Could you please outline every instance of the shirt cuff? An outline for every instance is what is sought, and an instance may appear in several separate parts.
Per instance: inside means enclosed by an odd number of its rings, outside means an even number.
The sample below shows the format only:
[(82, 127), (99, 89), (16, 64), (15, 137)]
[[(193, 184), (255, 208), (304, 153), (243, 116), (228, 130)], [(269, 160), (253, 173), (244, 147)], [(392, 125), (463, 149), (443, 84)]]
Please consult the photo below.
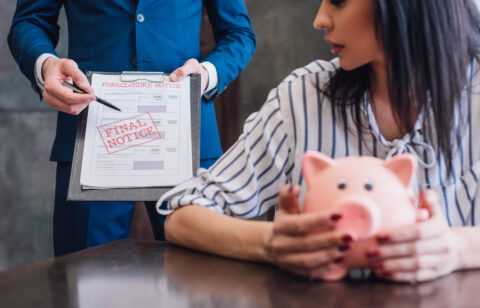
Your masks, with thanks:
[(209, 78), (207, 89), (205, 90), (204, 95), (209, 92), (213, 90), (217, 91), (216, 90), (218, 85), (218, 74), (216, 68), (211, 62), (207, 61), (201, 63), (202, 66), (207, 70)]
[(58, 58), (58, 57), (52, 54), (46, 53), (40, 55), (37, 59), (35, 63), (34, 72), (36, 82), (42, 93), (43, 93), (44, 89), (44, 80), (42, 74), (42, 68), (43, 64), (47, 58), (52, 57)]

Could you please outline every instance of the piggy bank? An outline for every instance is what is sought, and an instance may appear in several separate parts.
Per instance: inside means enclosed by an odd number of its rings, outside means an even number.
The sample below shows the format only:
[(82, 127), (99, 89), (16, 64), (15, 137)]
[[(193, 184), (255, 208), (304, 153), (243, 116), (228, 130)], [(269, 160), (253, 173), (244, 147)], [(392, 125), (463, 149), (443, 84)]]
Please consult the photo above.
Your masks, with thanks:
[[(341, 214), (342, 218), (334, 225), (336, 229), (352, 231), (356, 236), (356, 240), (345, 256), (345, 261), (335, 269), (325, 274), (322, 278), (326, 280), (337, 280), (343, 278), (347, 273), (349, 268), (363, 268), (368, 267), (366, 251), (377, 246), (375, 235), (415, 223), (417, 215), (413, 193), (409, 188), (409, 184), (417, 166), (415, 158), (410, 154), (404, 154), (396, 156), (387, 161), (371, 157), (348, 157), (335, 160), (318, 152), (306, 152), (302, 160), (302, 170), (307, 187), (303, 205), (303, 212), (307, 213), (326, 210)], [(315, 230), (319, 232), (324, 230)]]

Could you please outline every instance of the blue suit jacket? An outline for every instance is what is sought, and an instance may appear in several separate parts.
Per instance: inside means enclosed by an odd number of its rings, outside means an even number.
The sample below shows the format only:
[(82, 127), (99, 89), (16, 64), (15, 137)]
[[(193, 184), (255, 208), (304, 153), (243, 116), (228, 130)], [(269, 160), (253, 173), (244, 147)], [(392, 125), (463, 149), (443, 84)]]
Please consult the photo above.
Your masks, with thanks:
[[(56, 54), (54, 49), (58, 41), (59, 29), (57, 22), (60, 8), (64, 4), (68, 22), (69, 44), (69, 57), (77, 62), (81, 70), (116, 72), (128, 70), (170, 72), (183, 64), (189, 57), (213, 63), (218, 71), (218, 95), (232, 81), (246, 65), (255, 51), (255, 37), (243, 0), (68, 0), (18, 0), (16, 11), (8, 38), (10, 49), (21, 70), (31, 82), (34, 89), (39, 90), (36, 84), (34, 74), (34, 65), (37, 58), (43, 53)], [(212, 96), (207, 101), (203, 101), (201, 111), (201, 159), (214, 159), (222, 155), (218, 134)], [(59, 112), (56, 136), (50, 159), (57, 161), (71, 161), (78, 117)], [(200, 59), (200, 29), (203, 5), (205, 5), (214, 30), (216, 48), (204, 58)], [(140, 14), (144, 16), (144, 20), (136, 17)]]

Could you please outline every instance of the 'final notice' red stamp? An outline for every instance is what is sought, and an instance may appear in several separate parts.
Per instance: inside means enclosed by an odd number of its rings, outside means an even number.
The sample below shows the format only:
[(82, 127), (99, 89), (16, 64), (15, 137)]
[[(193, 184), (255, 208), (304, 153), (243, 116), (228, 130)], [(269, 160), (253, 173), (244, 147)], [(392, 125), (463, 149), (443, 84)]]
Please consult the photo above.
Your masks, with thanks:
[(108, 124), (102, 125), (97, 127), (108, 154), (111, 154), (150, 142), (160, 139), (161, 136), (149, 112), (121, 120)]

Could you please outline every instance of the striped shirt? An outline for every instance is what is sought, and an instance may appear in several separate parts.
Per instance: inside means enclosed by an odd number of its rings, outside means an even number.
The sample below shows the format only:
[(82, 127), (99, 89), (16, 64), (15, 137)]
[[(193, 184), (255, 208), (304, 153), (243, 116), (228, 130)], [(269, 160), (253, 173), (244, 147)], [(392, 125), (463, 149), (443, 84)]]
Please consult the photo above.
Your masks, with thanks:
[[(461, 144), (454, 153), (451, 175), (447, 178), (446, 165), (441, 152), (435, 146), (435, 141), (422, 134), (422, 121), (431, 120), (431, 116), (421, 114), (412, 133), (408, 134), (401, 140), (388, 141), (381, 134), (374, 117), (370, 103), (365, 96), (361, 115), (368, 129), (357, 129), (350, 114), (344, 122), (327, 98), (318, 89), (325, 85), (338, 68), (338, 58), (329, 62), (318, 60), (293, 72), (276, 88), (271, 91), (267, 100), (259, 111), (250, 115), (244, 124), (244, 131), (235, 144), (208, 170), (200, 169), (197, 177), (182, 184), (163, 196), (156, 205), (160, 213), (166, 214), (183, 205), (197, 204), (234, 217), (247, 218), (258, 216), (277, 204), (280, 189), (284, 184), (299, 183), (302, 187), (300, 202), (304, 196), (306, 187), (301, 170), (301, 160), (304, 152), (311, 150), (319, 151), (333, 158), (364, 155), (387, 159), (402, 152), (411, 152), (420, 164), (411, 188), (416, 192), (429, 188), (433, 189), (439, 194), (446, 220), (450, 226), (476, 225), (480, 219), (480, 209), (476, 209), (480, 171), (480, 117), (480, 76), (476, 72), (479, 63), (472, 61), (467, 72), (470, 87), (466, 87), (461, 99), (461, 106), (455, 114), (455, 129), (461, 130)], [(162, 206), (164, 199), (168, 202)]]

